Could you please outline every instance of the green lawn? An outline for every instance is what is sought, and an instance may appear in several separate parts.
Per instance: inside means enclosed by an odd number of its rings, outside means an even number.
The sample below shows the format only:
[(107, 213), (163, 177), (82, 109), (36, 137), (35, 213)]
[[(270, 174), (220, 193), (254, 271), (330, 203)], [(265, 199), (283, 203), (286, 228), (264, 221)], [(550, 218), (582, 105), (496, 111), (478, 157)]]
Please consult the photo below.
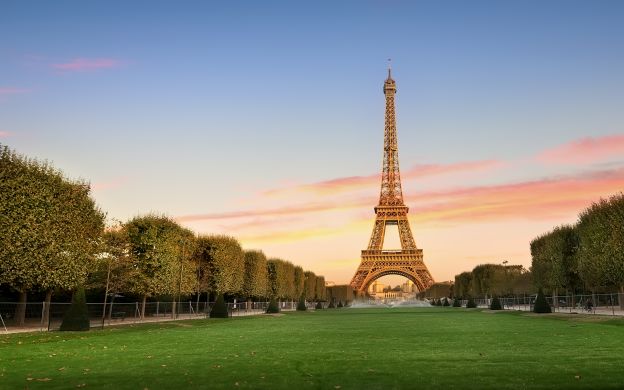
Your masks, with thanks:
[(218, 320), (201, 320), (122, 327), (84, 333), (62, 333), (58, 332), (0, 336), (0, 389), (47, 388), (177, 389), (196, 388), (316, 388), (333, 389), (410, 388), (429, 389), (622, 388), (624, 384), (624, 320), (595, 321), (581, 318), (570, 320), (508, 312), (495, 313), (452, 308), (341, 309), (271, 316), (260, 316)]

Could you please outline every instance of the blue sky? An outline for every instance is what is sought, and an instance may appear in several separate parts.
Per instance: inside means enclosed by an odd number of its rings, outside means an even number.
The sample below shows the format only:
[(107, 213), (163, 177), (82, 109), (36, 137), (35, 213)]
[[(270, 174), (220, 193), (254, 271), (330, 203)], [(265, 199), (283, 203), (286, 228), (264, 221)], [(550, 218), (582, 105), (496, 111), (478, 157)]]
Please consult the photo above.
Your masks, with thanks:
[[(533, 156), (584, 138), (598, 139), (624, 133), (624, 3), (619, 1), (427, 2), (378, 1), (310, 2), (152, 2), (4, 1), (0, 10), (0, 130), (1, 140), (25, 154), (53, 161), (71, 177), (83, 177), (100, 186), (93, 195), (110, 216), (124, 220), (140, 212), (159, 211), (174, 216), (263, 209), (274, 205), (261, 194), (273, 188), (376, 173), (381, 165), (384, 102), (381, 88), (389, 56), (393, 59), (393, 74), (398, 84), (397, 107), (401, 168), (405, 170), (419, 164), (448, 164), (495, 159), (506, 166), (486, 173), (430, 181), (404, 180), (406, 189), (414, 192), (477, 185), (505, 185), (591, 171), (622, 160), (616, 153), (590, 163), (538, 164)], [(347, 279), (368, 239), (369, 227), (335, 234), (351, 235), (344, 249), (295, 258), (311, 245), (332, 246), (334, 242), (259, 242), (242, 238), (242, 242), (321, 270), (338, 280)], [(479, 258), (505, 256), (527, 265), (527, 237), (561, 221), (559, 214), (549, 221), (527, 226), (514, 251), (485, 253)], [(320, 230), (334, 223), (329, 217), (307, 214), (284, 217), (284, 229), (295, 229), (289, 223)], [(192, 225), (200, 233), (227, 232), (244, 238), (247, 233), (224, 220)], [(297, 194), (281, 200), (276, 206), (353, 201), (331, 194), (304, 200)], [(453, 268), (438, 268), (444, 278), (473, 264), (454, 255), (439, 262), (452, 262)], [(446, 233), (443, 227), (422, 231), (413, 226), (416, 235), (435, 236), (429, 243), (435, 257), (436, 244)], [(339, 272), (326, 264), (341, 261), (348, 265)], [(371, 205), (353, 212), (371, 217)], [(368, 192), (374, 198), (379, 191), (373, 185)]]

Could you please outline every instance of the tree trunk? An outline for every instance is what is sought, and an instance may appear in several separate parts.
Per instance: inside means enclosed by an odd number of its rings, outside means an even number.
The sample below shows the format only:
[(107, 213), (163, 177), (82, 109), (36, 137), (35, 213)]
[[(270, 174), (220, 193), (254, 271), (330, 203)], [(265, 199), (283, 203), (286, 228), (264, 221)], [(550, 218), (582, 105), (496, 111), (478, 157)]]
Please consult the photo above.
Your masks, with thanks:
[(618, 295), (618, 299), (620, 310), (624, 310), (624, 285), (620, 287), (620, 291)]
[(115, 296), (117, 294), (113, 293), (111, 296), (111, 300), (109, 306), (108, 314), (108, 318), (109, 322), (112, 318), (112, 315), (113, 307)]
[(552, 296), (553, 306), (554, 308), (558, 308), (559, 307), (559, 303), (557, 297), (557, 288), (554, 288), (552, 291)]
[(27, 292), (25, 291), (20, 291), (19, 294), (19, 302), (16, 308), (15, 313), (15, 321), (16, 325), (20, 327), (24, 326), (25, 320), (26, 309), (27, 299)]
[(144, 294), (142, 301), (140, 317), (143, 320), (145, 316), (146, 300), (147, 296), (145, 295)]
[(51, 305), (51, 299), (53, 291), (51, 290), (47, 290), (49, 291), (46, 291), (43, 314), (42, 323), (47, 327), (49, 320)]
[(174, 319), (176, 318), (177, 303), (175, 299), (174, 299), (172, 303), (172, 309), (171, 318)]

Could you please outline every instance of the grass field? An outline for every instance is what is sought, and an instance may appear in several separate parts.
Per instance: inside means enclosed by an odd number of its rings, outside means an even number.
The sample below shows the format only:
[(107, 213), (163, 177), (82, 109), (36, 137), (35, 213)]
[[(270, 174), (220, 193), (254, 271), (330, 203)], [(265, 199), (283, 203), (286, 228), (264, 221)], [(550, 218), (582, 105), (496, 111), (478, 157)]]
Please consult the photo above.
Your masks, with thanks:
[(464, 389), (589, 388), (593, 389), (620, 388), (624, 387), (624, 324), (623, 320), (566, 319), (508, 312), (493, 312), (450, 308), (415, 308), (411, 309), (343, 309), (217, 320), (199, 320), (120, 327), (85, 333), (43, 333), (0, 336), (0, 389), (73, 388), (158, 389), (212, 388), (282, 388), (371, 389), (377, 388)]

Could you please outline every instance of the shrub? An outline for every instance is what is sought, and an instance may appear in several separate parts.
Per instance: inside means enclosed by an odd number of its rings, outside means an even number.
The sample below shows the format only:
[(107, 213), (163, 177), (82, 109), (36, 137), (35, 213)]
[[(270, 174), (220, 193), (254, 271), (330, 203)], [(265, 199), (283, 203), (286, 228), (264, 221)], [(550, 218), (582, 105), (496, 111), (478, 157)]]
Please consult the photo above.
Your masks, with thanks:
[(318, 310), (323, 309), (323, 305), (319, 300), (314, 308)]
[(305, 301), (305, 297), (303, 293), (300, 298), (296, 309), (298, 310), (296, 311), (306, 311), (307, 309)]
[(498, 297), (496, 296), (494, 296), (490, 304), (490, 310), (502, 310), (502, 306), (500, 301)]
[(477, 307), (476, 303), (472, 297), (469, 297), (468, 302), (467, 300), (466, 308), (475, 308)]
[(436, 306), (442, 306), (442, 301), (441, 299), (437, 299), (436, 302)]
[(452, 307), (461, 307), (461, 300), (459, 298), (455, 298), (453, 301), (453, 303)]
[(334, 299), (330, 300), (330, 303), (327, 308), (329, 309), (333, 308), (337, 308), (336, 307), (334, 303), (334, 300), (332, 300)]
[(336, 306), (339, 308), (343, 308), (344, 306), (342, 302), (343, 301), (339, 301), (338, 305)]
[(551, 308), (544, 295), (542, 290), (540, 289), (539, 289), (534, 305), (533, 312), (536, 313), (551, 313)]
[(448, 307), (449, 305), (450, 307), (450, 303), (449, 303), (447, 298), (444, 298), (444, 302), (442, 306)]
[(269, 302), (269, 304), (266, 310), (266, 313), (270, 314), (274, 313), (278, 313), (280, 312), (280, 308), (277, 301), (274, 297), (272, 297)]
[(90, 323), (86, 301), (84, 288), (80, 288), (74, 292), (71, 305), (69, 309), (63, 317), (62, 323), (60, 327), (60, 331), (88, 331), (90, 328)]
[(228, 318), (229, 316), (228, 309), (224, 299), (223, 294), (218, 294), (217, 298), (209, 314), (210, 318)]

